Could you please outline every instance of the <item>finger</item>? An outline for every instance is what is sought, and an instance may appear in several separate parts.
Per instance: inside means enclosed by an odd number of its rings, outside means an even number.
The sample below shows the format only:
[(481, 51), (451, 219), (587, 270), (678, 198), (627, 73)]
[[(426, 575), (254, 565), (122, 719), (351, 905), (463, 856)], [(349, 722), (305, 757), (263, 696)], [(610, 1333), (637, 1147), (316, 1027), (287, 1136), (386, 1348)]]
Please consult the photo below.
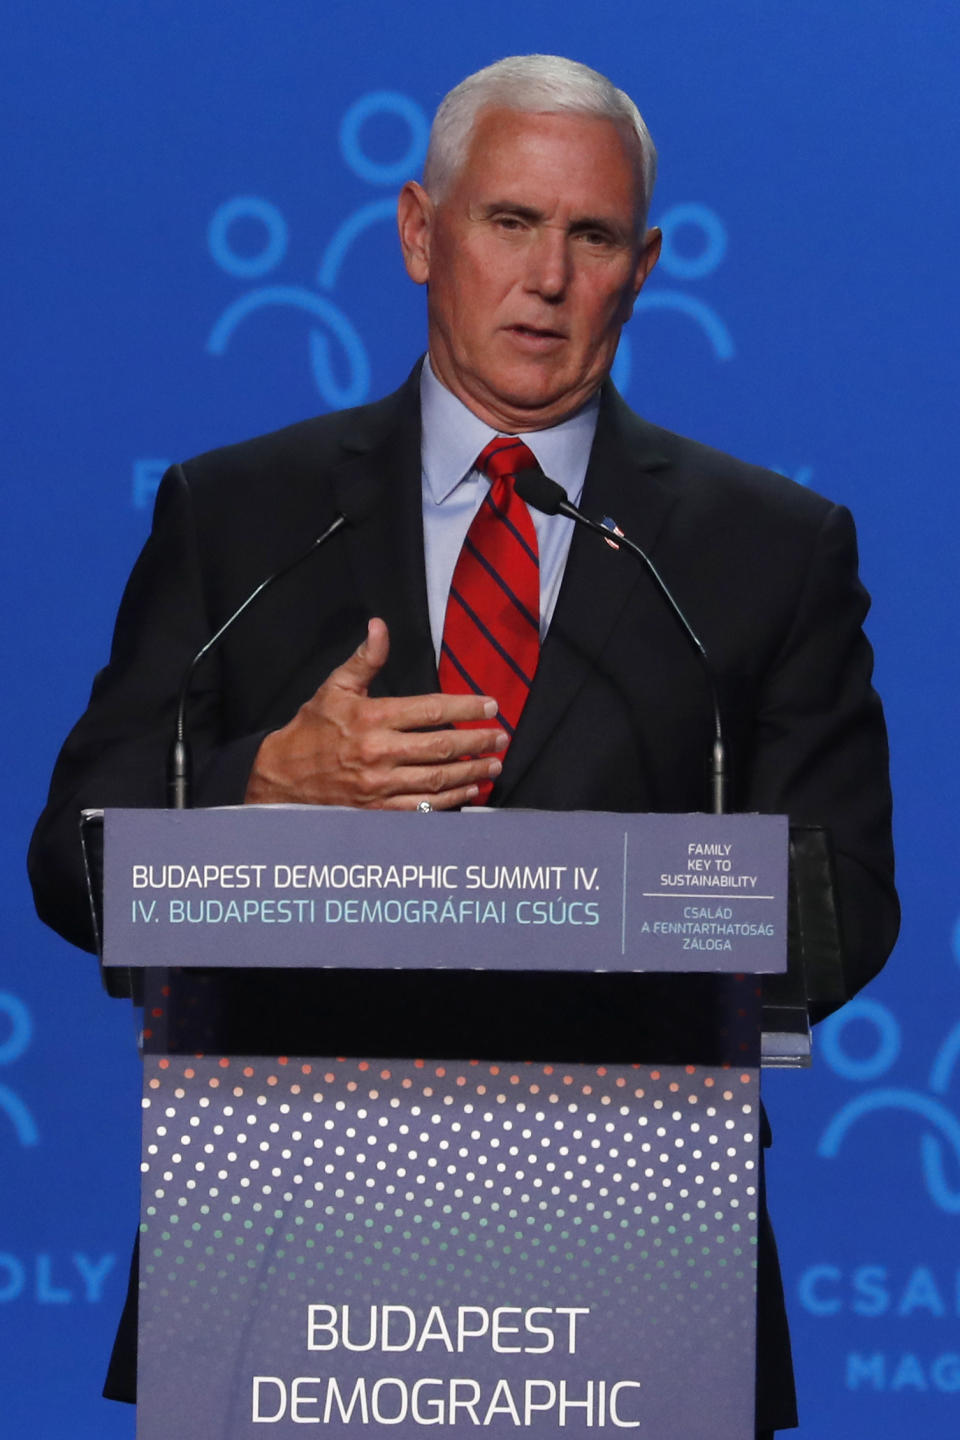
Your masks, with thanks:
[(479, 793), (476, 784), (445, 792), (441, 795), (400, 796), (385, 802), (382, 809), (394, 811), (415, 811), (422, 802), (428, 803), (435, 812), (448, 811), (473, 804)]
[(354, 653), (328, 677), (328, 682), (359, 695), (365, 695), (373, 679), (386, 662), (389, 652), (389, 634), (385, 622), (377, 616), (369, 620), (365, 639)]
[(356, 748), (356, 764), (373, 775), (422, 766), (437, 766), (471, 757), (499, 755), (508, 747), (508, 736), (502, 730), (489, 728), (448, 729), (411, 732), (382, 728), (367, 730)]
[(432, 803), (452, 791), (461, 791), (464, 787), (475, 786), (481, 782), (496, 780), (502, 770), (502, 762), (495, 757), (482, 756), (447, 764), (399, 767), (384, 774), (378, 780), (376, 791), (383, 801), (416, 795), (418, 799), (426, 798)]
[(488, 696), (442, 694), (431, 694), (377, 699), (371, 703), (376, 707), (375, 716), (377, 723), (386, 728), (398, 730), (423, 730), (460, 723), (492, 721), (497, 714), (498, 708), (496, 700)]
[(492, 756), (501, 754), (508, 746), (509, 738), (503, 730), (489, 728), (467, 728), (408, 733), (404, 732), (391, 732), (394, 764), (407, 766), (426, 765), (459, 760), (465, 757)]
[(379, 671), (386, 662), (389, 652), (389, 632), (385, 621), (378, 617), (371, 617), (368, 622), (367, 635), (360, 649), (364, 653), (364, 657), (373, 668), (373, 673)]

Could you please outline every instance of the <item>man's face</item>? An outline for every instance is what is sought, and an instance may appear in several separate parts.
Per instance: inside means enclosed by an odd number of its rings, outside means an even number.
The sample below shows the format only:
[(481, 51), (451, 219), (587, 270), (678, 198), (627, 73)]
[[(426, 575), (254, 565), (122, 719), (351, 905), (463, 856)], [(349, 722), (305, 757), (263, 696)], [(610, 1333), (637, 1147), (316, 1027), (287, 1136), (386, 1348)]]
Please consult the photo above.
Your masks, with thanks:
[(400, 202), (400, 225), (408, 271), (415, 280), (428, 283), (429, 356), (438, 378), (484, 420), (505, 432), (545, 428), (568, 416), (591, 396), (612, 365), (621, 328), (659, 252), (659, 231), (638, 237), (637, 224), (643, 194), (636, 147), (617, 124), (602, 118), (567, 114), (534, 114), (498, 109), (482, 112), (474, 128), (467, 162), (436, 206), (416, 184), (406, 186)]

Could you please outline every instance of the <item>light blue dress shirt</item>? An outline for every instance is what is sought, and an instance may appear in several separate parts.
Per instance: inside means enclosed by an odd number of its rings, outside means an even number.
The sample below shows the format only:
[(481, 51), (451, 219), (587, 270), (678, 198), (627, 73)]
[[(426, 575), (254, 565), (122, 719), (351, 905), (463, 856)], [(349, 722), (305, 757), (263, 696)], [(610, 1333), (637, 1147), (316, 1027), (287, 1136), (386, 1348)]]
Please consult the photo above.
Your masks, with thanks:
[[(456, 563), (469, 526), (490, 484), (473, 466), (488, 442), (500, 433), (488, 426), (437, 380), (426, 358), (421, 373), (423, 531), (429, 615), (435, 655), (439, 658), (447, 601)], [(599, 400), (597, 396), (572, 417), (551, 429), (523, 433), (524, 440), (547, 476), (561, 484), (573, 504), (579, 504), (597, 422)], [(543, 640), (552, 617), (575, 524), (562, 516), (548, 516), (531, 509), (538, 540), (540, 564), (540, 632)]]

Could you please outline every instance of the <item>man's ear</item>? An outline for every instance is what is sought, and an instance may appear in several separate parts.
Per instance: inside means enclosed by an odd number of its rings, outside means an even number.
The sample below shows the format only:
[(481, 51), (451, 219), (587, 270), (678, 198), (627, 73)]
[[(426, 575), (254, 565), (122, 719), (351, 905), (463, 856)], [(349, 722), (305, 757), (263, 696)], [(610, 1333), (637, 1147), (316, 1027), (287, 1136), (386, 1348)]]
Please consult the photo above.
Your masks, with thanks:
[(659, 257), (662, 241), (662, 234), (659, 228), (654, 227), (645, 232), (633, 274), (630, 290), (625, 294), (622, 324), (626, 322), (632, 315), (635, 301)]
[(404, 185), (398, 200), (398, 228), (405, 266), (410, 277), (416, 284), (426, 284), (429, 279), (431, 242), (434, 213), (433, 203), (421, 185), (413, 180)]
[(662, 242), (662, 231), (657, 227), (652, 227), (645, 232), (643, 243), (634, 276), (634, 299), (638, 295), (643, 285), (656, 264), (660, 254)]

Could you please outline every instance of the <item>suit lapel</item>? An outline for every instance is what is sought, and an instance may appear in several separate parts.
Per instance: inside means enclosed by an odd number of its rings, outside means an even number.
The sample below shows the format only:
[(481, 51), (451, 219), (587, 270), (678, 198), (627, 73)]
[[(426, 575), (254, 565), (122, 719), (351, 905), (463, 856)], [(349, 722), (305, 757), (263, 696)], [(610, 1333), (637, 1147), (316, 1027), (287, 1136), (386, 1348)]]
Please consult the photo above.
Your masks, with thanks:
[(344, 442), (345, 456), (336, 476), (337, 487), (372, 484), (378, 488), (378, 500), (368, 518), (350, 529), (347, 539), (358, 594), (368, 614), (384, 617), (390, 632), (390, 660), (371, 688), (374, 694), (402, 695), (435, 692), (438, 685), (427, 607), (421, 500), (421, 449), (418, 365), (402, 390), (397, 393), (384, 423), (352, 433)]
[[(531, 692), (492, 801), (504, 804), (551, 735), (563, 724), (565, 714), (582, 687), (597, 670), (605, 644), (630, 595), (641, 580), (642, 565), (627, 553), (615, 552), (598, 537), (579, 526), (574, 533), (558, 599)], [(674, 500), (663, 480), (670, 463), (657, 450), (650, 428), (626, 406), (610, 383), (602, 391), (600, 413), (580, 507), (593, 519), (611, 516), (628, 536), (650, 555)]]

